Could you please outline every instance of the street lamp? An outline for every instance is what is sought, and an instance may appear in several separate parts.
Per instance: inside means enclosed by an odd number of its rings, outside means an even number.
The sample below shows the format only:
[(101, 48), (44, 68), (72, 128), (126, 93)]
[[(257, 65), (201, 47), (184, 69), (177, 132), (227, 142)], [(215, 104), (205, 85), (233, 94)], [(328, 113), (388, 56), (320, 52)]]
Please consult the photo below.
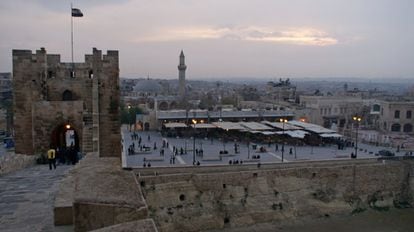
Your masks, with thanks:
[[(286, 119), (281, 118), (280, 121), (281, 123), (282, 121), (282, 132), (283, 130), (282, 135), (283, 138), (285, 134), (285, 127), (284, 127), (286, 122), (288, 122), (288, 120)], [(282, 164), (284, 161), (284, 141), (282, 141), (282, 146), (281, 150), (282, 154)]]
[(356, 136), (355, 141), (355, 154), (352, 156), (351, 154), (351, 158), (357, 158), (358, 144), (358, 133), (359, 123), (361, 122), (362, 118), (357, 116), (354, 116), (353, 119), (356, 123), (356, 134), (355, 138)]
[(195, 161), (195, 131), (197, 122), (196, 119), (192, 119), (193, 127), (193, 164), (194, 166), (196, 162)]
[(248, 154), (248, 159), (250, 159), (250, 141), (247, 142)]
[(132, 123), (131, 108), (131, 105), (129, 105), (127, 106), (128, 110), (128, 118), (129, 130), (131, 133)]

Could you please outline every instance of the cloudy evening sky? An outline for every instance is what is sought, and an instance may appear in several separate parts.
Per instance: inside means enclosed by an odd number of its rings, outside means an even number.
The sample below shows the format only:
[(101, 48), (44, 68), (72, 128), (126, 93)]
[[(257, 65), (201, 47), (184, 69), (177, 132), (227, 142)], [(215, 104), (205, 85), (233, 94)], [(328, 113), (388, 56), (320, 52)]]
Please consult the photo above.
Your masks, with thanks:
[[(397, 77), (414, 78), (414, 0), (408, 0), (147, 0), (73, 0), (74, 6), (82, 10), (84, 17), (74, 19), (75, 61), (83, 62), (83, 54), (91, 53), (93, 47), (103, 50), (119, 50), (121, 77), (143, 77), (149, 75), (155, 78), (177, 78), (178, 55), (183, 48), (186, 57), (188, 79), (244, 77), (271, 78), (278, 77), (386, 77), (390, 78)], [(12, 71), (11, 49), (29, 49), (34, 50), (44, 46), (49, 53), (61, 54), (61, 61), (70, 62), (70, 1), (58, 0), (0, 0), (0, 72)]]

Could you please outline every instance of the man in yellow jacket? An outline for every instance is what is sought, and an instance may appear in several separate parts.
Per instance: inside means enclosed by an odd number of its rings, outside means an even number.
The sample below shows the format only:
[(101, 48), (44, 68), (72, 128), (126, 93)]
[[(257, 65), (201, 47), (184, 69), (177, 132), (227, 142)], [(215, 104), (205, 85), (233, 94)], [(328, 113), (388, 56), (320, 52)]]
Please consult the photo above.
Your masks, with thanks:
[(56, 168), (56, 153), (55, 149), (51, 148), (47, 151), (47, 155), (49, 164), (49, 169), (52, 170), (52, 164), (55, 170)]

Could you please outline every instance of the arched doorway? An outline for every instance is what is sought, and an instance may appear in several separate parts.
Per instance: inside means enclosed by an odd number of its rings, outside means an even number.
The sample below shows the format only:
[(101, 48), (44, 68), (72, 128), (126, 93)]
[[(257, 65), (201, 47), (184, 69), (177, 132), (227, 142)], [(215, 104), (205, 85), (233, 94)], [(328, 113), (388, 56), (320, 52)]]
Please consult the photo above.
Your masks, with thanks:
[(62, 101), (72, 101), (73, 99), (73, 95), (71, 91), (69, 90), (65, 90), (62, 95)]
[(159, 110), (168, 110), (168, 103), (164, 101), (163, 101), (159, 103)]
[(413, 126), (410, 124), (408, 123), (404, 125), (403, 130), (405, 132), (409, 132), (407, 133), (413, 132)]
[(400, 132), (401, 130), (401, 125), (397, 123), (395, 123), (391, 125), (391, 131), (394, 132)]
[(68, 124), (61, 124), (57, 126), (56, 126), (51, 135), (51, 145), (52, 147), (62, 149), (69, 148), (72, 146), (77, 151), (79, 151), (79, 139), (78, 134), (76, 130), (72, 125)]
[(149, 131), (150, 127), (150, 125), (147, 121), (144, 125), (144, 129), (145, 131)]

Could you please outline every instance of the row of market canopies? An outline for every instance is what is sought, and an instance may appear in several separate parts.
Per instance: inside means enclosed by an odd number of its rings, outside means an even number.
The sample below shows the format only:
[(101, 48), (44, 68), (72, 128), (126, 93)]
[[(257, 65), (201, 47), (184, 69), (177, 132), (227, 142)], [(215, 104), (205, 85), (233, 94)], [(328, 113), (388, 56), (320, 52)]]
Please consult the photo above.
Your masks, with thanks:
[(255, 134), (272, 135), (281, 135), (285, 134), (293, 138), (298, 138), (302, 139), (308, 134), (316, 134), (323, 138), (339, 138), (343, 135), (338, 134), (333, 130), (328, 129), (318, 125), (299, 121), (292, 120), (284, 123), (280, 122), (271, 122), (267, 121), (257, 122), (233, 122), (225, 121), (209, 123), (199, 123), (187, 125), (187, 124), (179, 122), (175, 122), (165, 123), (164, 127), (168, 129), (180, 128), (184, 128), (191, 127), (197, 129), (212, 129), (216, 128), (228, 131), (234, 131), (247, 132)]

